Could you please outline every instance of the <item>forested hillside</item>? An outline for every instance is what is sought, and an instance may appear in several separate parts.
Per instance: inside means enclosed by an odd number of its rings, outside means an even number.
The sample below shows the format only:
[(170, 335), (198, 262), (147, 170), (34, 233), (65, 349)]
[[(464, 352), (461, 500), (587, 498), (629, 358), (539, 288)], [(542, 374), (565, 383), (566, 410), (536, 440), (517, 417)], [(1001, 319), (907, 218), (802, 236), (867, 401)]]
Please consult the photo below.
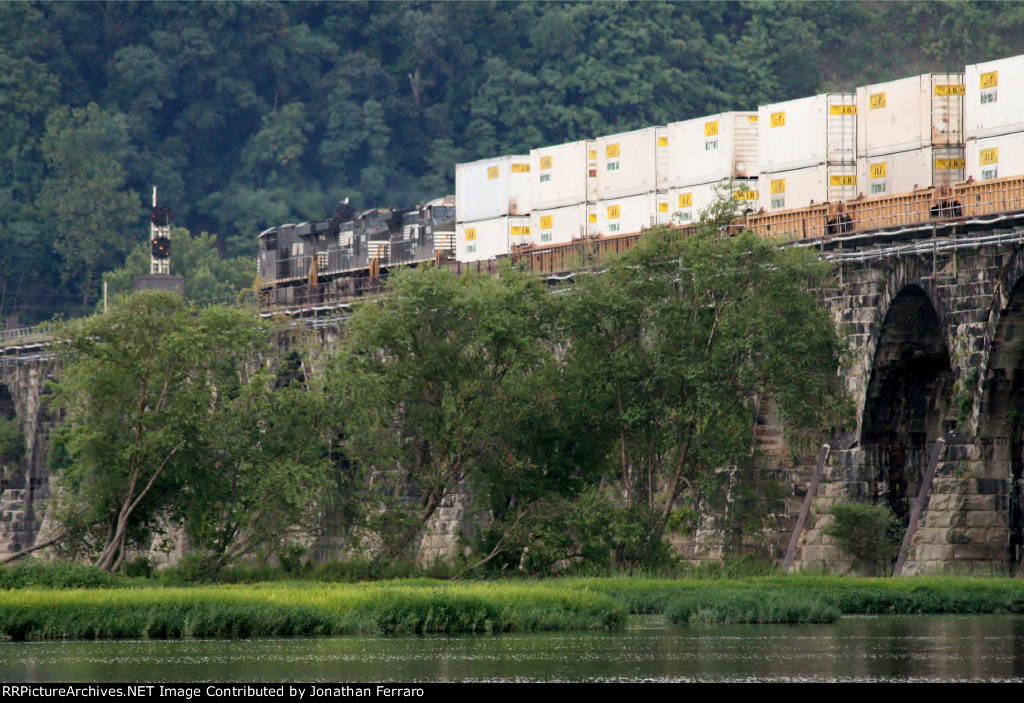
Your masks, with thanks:
[(928, 71), (959, 70), (967, 63), (1024, 53), (1024, 5), (1013, 3), (755, 2), (625, 3), (405, 2), (255, 3), (223, 2), (0, 2), (0, 314), (19, 313), (22, 324), (91, 308), (98, 299), (102, 274), (122, 266), (128, 253), (146, 237), (146, 206), (152, 184), (175, 210), (175, 225), (216, 235), (222, 256), (252, 256), (258, 231), (273, 224), (325, 216), (339, 199), (349, 196), (357, 206), (406, 204), (453, 191), (453, 163), (735, 109)]

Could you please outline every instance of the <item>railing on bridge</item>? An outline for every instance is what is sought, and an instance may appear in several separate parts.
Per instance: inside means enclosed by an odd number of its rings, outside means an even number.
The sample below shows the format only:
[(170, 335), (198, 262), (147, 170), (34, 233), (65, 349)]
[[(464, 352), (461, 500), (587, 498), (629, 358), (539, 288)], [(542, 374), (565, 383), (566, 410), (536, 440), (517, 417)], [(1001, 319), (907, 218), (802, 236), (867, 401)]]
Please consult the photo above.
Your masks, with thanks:
[(0, 346), (17, 345), (33, 342), (38, 342), (47, 341), (50, 337), (47, 325), (37, 325), (30, 327), (11, 329), (0, 331)]

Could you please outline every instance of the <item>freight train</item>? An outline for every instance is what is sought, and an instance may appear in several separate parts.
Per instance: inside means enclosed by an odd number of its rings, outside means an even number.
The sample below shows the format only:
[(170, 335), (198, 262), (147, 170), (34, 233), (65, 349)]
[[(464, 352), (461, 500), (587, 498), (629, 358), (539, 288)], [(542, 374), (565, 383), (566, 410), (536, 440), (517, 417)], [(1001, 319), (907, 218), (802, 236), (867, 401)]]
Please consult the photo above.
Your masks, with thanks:
[(724, 185), (736, 200), (737, 225), (779, 240), (844, 238), (856, 233), (903, 228), (916, 231), (939, 224), (1024, 211), (1024, 55), (966, 67), (963, 72), (926, 74), (859, 88), (855, 92), (828, 94), (757, 107), (757, 111), (724, 113), (628, 132), (455, 165), (456, 194), (410, 211), (339, 212), (329, 221), (271, 228), (260, 235), (260, 272), (268, 306), (311, 304), (373, 290), (389, 267), (433, 260), (457, 269), (493, 270), (506, 257), (544, 273), (565, 273), (573, 263), (627, 248), (639, 233), (652, 226), (691, 226)]

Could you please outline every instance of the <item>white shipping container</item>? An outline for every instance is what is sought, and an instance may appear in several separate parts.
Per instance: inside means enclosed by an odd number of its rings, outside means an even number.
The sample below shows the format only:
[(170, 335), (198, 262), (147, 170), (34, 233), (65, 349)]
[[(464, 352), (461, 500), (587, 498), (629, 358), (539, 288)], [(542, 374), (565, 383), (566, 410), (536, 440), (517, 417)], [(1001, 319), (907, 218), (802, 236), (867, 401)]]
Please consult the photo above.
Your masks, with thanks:
[(963, 145), (962, 116), (965, 87), (962, 73), (933, 73), (857, 88), (857, 133), (858, 157), (874, 156), (899, 152), (931, 146), (959, 146)]
[(533, 209), (546, 209), (596, 201), (597, 197), (597, 149), (595, 141), (581, 141), (530, 150), (530, 174), (533, 185), (531, 202)]
[(602, 137), (596, 140), (597, 157), (597, 186), (599, 198), (628, 197), (664, 188), (668, 165), (669, 142), (665, 127), (651, 127), (644, 129)]
[(856, 133), (857, 111), (855, 93), (843, 94), (826, 94), (759, 107), (759, 159), (761, 172), (776, 172), (827, 163), (854, 165), (856, 161)]
[(592, 228), (589, 233), (606, 236), (636, 233), (654, 226), (670, 224), (671, 215), (669, 197), (665, 192), (649, 192), (643, 194), (602, 200), (597, 203), (596, 212), (591, 212), (591, 224), (596, 224), (596, 229)]
[(682, 225), (699, 222), (702, 214), (707, 208), (728, 191), (731, 185), (737, 215), (748, 209), (756, 211), (760, 207), (757, 177), (748, 179), (735, 179), (671, 188), (668, 192), (669, 209), (672, 223)]
[(999, 178), (1024, 175), (1024, 131), (1015, 133), (976, 139), (968, 140), (966, 148), (967, 175), (977, 180), (989, 180)]
[(528, 215), (530, 211), (530, 201), (532, 190), (529, 156), (504, 156), (456, 165), (456, 221), (467, 222), (509, 215)]
[(581, 239), (588, 236), (595, 236), (597, 232), (597, 204), (579, 204), (547, 209), (535, 209), (531, 215), (530, 228), (533, 243), (542, 246), (568, 242)]
[(669, 151), (666, 187), (679, 187), (694, 184), (707, 184), (731, 178), (757, 178), (759, 168), (758, 151), (758, 132), (759, 118), (756, 112), (730, 112), (669, 124), (667, 128), (668, 147)]
[(856, 198), (860, 191), (857, 175), (857, 163), (851, 164), (824, 164), (791, 170), (761, 174), (758, 188), (762, 206), (767, 212), (805, 207), (813, 203), (835, 203)]
[(967, 139), (980, 138), (1024, 131), (1024, 55), (967, 66), (965, 70), (965, 135)]
[(523, 232), (529, 238), (530, 216), (507, 216), (466, 223), (456, 223), (456, 261), (469, 262), (493, 258), (503, 255), (507, 255), (514, 244), (523, 244)]
[(858, 181), (861, 185), (859, 191), (868, 197), (909, 193), (916, 189), (952, 185), (966, 179), (964, 147), (926, 147), (921, 149), (871, 157), (865, 157), (858, 160)]

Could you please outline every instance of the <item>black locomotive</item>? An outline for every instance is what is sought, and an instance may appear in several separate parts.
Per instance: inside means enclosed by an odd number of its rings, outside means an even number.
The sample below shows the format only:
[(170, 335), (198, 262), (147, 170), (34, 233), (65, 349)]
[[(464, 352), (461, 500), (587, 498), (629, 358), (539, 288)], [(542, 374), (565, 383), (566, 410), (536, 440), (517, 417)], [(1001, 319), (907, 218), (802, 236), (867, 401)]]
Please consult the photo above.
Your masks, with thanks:
[(264, 230), (259, 237), (258, 275), (265, 302), (274, 305), (306, 304), (361, 294), (367, 284), (376, 281), (389, 267), (411, 265), (429, 261), (441, 262), (453, 257), (455, 248), (455, 201), (453, 196), (446, 196), (408, 210), (376, 208), (357, 213), (347, 200), (339, 205), (333, 218), (323, 221), (283, 225)]

